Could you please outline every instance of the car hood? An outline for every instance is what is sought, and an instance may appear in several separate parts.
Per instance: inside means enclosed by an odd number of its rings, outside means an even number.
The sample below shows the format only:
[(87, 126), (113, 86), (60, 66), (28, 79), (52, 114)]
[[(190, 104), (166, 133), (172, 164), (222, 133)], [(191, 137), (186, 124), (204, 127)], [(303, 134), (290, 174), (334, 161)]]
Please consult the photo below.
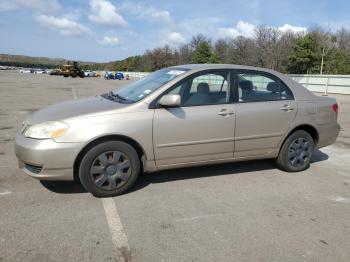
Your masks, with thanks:
[(26, 119), (24, 123), (31, 125), (41, 123), (47, 121), (51, 121), (60, 120), (82, 116), (88, 116), (97, 115), (109, 111), (121, 108), (128, 106), (127, 104), (123, 104), (108, 100), (100, 96), (95, 96), (82, 99), (69, 101), (56, 104), (46, 107), (40, 110), (35, 112)]

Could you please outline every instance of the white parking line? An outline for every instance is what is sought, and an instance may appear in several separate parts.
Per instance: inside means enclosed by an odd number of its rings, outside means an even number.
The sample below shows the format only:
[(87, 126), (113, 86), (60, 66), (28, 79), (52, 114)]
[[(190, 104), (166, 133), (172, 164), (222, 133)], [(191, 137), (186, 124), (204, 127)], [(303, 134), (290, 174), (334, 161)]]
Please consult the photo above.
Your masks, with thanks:
[[(102, 202), (104, 209), (109, 229), (112, 239), (115, 250), (116, 248), (116, 253), (119, 259), (126, 262), (130, 260), (130, 248), (128, 242), (127, 236), (126, 235), (115, 204), (113, 198), (102, 198)], [(73, 84), (71, 84), (72, 92), (74, 99), (78, 98), (76, 93)]]
[(191, 217), (187, 217), (175, 220), (177, 222), (189, 221), (201, 219), (207, 218), (214, 217), (222, 215), (223, 214), (212, 214), (208, 215), (204, 215)]
[(119, 258), (120, 258), (124, 261), (129, 261), (128, 257), (130, 257), (130, 250), (127, 237), (124, 230), (123, 226), (118, 213), (117, 208), (112, 198), (103, 198), (102, 201), (107, 221), (112, 238), (113, 243)]
[(77, 96), (75, 88), (73, 83), (73, 79), (70, 79), (70, 83), (72, 91), (73, 98), (76, 99), (74, 100), (78, 99), (78, 96)]
[(13, 193), (10, 191), (6, 191), (4, 192), (0, 192), (0, 196), (7, 195)]
[(350, 203), (350, 198), (339, 196), (331, 198), (332, 201), (343, 203)]
[(76, 92), (74, 87), (75, 86), (71, 85), (72, 93), (73, 93), (73, 97), (76, 101), (77, 97)]

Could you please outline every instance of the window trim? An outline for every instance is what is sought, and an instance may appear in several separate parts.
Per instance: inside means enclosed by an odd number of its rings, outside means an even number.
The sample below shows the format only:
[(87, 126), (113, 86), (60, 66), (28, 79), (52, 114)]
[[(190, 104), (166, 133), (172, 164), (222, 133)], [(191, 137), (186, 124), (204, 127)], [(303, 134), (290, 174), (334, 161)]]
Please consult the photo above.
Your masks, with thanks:
[(219, 103), (212, 104), (190, 105), (182, 105), (178, 108), (189, 107), (207, 106), (214, 105), (224, 105), (231, 104), (235, 103), (233, 98), (232, 95), (234, 90), (232, 85), (233, 73), (232, 69), (227, 69), (223, 68), (223, 69), (219, 68), (221, 69), (208, 69), (196, 72), (180, 80), (163, 92), (153, 100), (150, 104), (148, 108), (151, 109), (157, 109), (164, 108), (159, 105), (158, 102), (161, 97), (169, 93), (180, 85), (192, 78), (194, 78), (201, 75), (207, 74), (211, 74), (219, 72), (226, 72), (227, 74), (228, 94), (229, 98), (227, 102), (218, 104)]
[[(285, 82), (283, 82), (280, 78), (273, 74), (266, 72), (257, 70), (243, 69), (234, 69), (233, 72), (235, 79), (235, 99), (235, 103), (240, 104), (250, 103), (254, 103), (259, 102), (257, 103), (266, 102), (289, 101), (294, 101), (295, 99), (293, 92), (291, 90)], [(238, 80), (238, 75), (240, 74), (250, 74), (262, 76), (267, 77), (279, 83), (280, 89), (282, 84), (289, 92), (291, 94), (291, 98), (289, 99), (270, 100), (252, 101), (239, 101), (239, 94), (238, 85), (239, 81)]]

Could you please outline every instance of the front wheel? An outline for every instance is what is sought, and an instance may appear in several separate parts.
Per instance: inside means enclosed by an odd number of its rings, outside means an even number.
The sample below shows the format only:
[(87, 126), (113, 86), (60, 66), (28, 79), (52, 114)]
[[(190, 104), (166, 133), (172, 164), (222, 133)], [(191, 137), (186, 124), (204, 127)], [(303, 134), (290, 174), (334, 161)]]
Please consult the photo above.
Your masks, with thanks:
[(80, 181), (84, 188), (95, 196), (100, 197), (110, 197), (119, 195), (123, 193), (133, 186), (137, 179), (141, 171), (141, 162), (135, 149), (128, 144), (120, 141), (109, 141), (97, 145), (89, 150), (85, 155), (80, 163), (79, 174)]
[(298, 130), (290, 135), (286, 140), (283, 145), (280, 151), (276, 162), (279, 168), (288, 172), (297, 172), (302, 171), (306, 169), (310, 166), (310, 162), (315, 149), (315, 143), (311, 135), (307, 132), (303, 130)]

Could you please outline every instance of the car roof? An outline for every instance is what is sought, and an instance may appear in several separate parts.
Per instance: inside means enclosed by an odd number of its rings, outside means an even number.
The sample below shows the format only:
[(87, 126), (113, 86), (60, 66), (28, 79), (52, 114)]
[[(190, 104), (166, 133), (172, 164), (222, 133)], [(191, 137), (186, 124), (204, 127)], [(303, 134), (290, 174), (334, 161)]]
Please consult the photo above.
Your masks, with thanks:
[(208, 69), (220, 69), (224, 68), (229, 69), (238, 69), (255, 70), (273, 73), (277, 73), (276, 72), (270, 69), (263, 68), (250, 66), (241, 65), (231, 64), (186, 64), (184, 65), (179, 65), (170, 67), (173, 68), (185, 68), (191, 70), (195, 70), (199, 69), (203, 70)]

